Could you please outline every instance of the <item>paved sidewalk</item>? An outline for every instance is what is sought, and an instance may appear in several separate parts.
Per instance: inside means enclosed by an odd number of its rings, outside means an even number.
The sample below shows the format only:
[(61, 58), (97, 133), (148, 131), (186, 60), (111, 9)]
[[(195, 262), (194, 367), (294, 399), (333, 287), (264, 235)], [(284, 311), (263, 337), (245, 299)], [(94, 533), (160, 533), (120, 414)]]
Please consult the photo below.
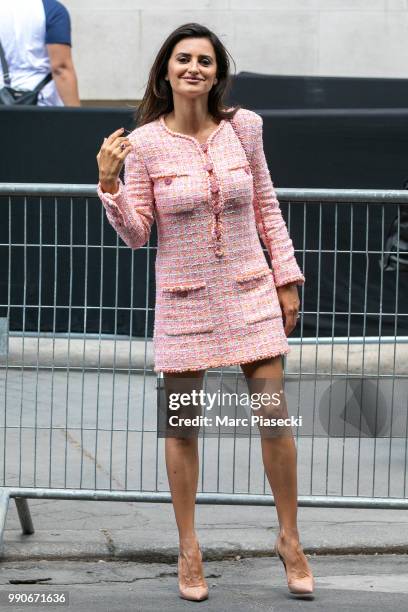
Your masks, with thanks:
[[(154, 562), (175, 562), (177, 557), (178, 539), (172, 505), (168, 503), (149, 503), (34, 499), (28, 501), (35, 529), (34, 535), (22, 535), (14, 500), (11, 498), (4, 535), (3, 560), (52, 559), (115, 559)], [(311, 554), (408, 553), (408, 512), (403, 510), (319, 508), (299, 507), (298, 519), (301, 541), (305, 552)], [(218, 560), (236, 557), (265, 556), (273, 555), (273, 547), (278, 528), (275, 506), (232, 506), (196, 504), (196, 527), (205, 560)]]
[[(241, 610), (248, 612), (297, 612), (301, 611), (320, 612), (371, 612), (375, 610), (390, 612), (407, 610), (408, 576), (405, 555), (313, 556), (311, 563), (315, 579), (315, 593), (311, 596), (296, 597), (288, 592), (283, 565), (277, 558), (246, 558), (205, 562), (203, 568), (209, 587), (209, 599), (199, 603), (184, 600), (179, 597), (177, 579), (177, 563), (137, 563), (122, 561), (50, 561), (44, 560), (0, 563), (0, 605), (7, 601), (10, 593), (40, 593), (45, 597), (63, 593), (69, 599), (69, 609), (78, 612), (175, 612), (197, 609), (215, 612), (234, 612)], [(27, 603), (17, 607), (13, 604), (3, 607), (20, 612), (32, 608)], [(61, 610), (60, 606), (47, 605), (40, 610)]]

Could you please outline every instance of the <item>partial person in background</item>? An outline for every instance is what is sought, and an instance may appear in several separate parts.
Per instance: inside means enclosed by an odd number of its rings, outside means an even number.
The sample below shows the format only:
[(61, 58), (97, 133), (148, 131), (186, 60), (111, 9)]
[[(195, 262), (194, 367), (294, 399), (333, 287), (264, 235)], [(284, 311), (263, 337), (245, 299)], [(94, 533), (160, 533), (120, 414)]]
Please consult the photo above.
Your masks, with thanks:
[[(0, 5), (0, 40), (7, 61), (11, 88), (33, 90), (47, 74), (52, 73), (52, 79), (40, 91), (37, 105), (42, 106), (80, 106), (77, 79), (71, 55), (71, 28), (69, 14), (65, 6), (56, 0), (1, 0)], [(0, 72), (0, 84), (5, 82)]]

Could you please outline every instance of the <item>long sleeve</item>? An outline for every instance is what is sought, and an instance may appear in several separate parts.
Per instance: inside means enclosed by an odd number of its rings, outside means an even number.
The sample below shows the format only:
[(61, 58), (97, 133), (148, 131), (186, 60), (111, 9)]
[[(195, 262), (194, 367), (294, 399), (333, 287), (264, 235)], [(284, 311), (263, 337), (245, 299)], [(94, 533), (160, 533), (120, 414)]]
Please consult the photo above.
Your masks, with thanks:
[(263, 144), (263, 120), (261, 116), (254, 113), (256, 119), (251, 164), (254, 180), (254, 211), (259, 234), (270, 256), (275, 283), (277, 287), (294, 282), (301, 285), (306, 281), (298, 265), (295, 257), (293, 243), (288, 234), (287, 227), (282, 215), (265, 156)]
[(97, 193), (105, 209), (108, 221), (127, 245), (133, 249), (137, 249), (146, 244), (149, 239), (154, 218), (154, 204), (153, 183), (149, 175), (140, 151), (139, 152), (134, 144), (131, 153), (126, 157), (124, 183), (119, 178), (118, 191), (114, 194), (103, 192), (99, 183), (97, 187)]

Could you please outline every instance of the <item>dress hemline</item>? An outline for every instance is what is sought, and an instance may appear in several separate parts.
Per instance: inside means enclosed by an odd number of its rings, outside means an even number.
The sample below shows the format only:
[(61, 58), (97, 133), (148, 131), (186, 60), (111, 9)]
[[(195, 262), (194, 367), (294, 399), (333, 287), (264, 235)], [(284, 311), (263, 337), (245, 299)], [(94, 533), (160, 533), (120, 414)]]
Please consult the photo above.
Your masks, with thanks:
[(250, 359), (246, 359), (243, 361), (240, 359), (223, 361), (219, 360), (215, 362), (210, 363), (204, 366), (191, 367), (186, 369), (182, 368), (168, 368), (164, 369), (160, 368), (154, 368), (154, 371), (158, 373), (161, 372), (165, 373), (180, 372), (196, 371), (205, 370), (209, 368), (216, 367), (216, 368), (249, 363), (271, 357), (275, 357), (279, 355), (287, 355), (291, 350), (289, 346), (287, 349), (271, 353), (272, 352), (262, 355), (258, 355)]

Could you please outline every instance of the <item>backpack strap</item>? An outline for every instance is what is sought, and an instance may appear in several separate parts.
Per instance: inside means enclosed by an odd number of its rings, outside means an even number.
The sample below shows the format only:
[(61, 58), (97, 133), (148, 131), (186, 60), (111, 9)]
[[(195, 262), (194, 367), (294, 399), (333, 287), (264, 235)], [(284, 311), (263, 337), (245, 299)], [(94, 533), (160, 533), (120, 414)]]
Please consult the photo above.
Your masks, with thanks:
[[(0, 40), (0, 61), (2, 69), (4, 85), (11, 88), (11, 83), (8, 64), (6, 59), (4, 50)], [(34, 94), (38, 94), (41, 89), (53, 79), (51, 71), (38, 83), (32, 92)]]
[(33, 91), (33, 93), (37, 94), (46, 84), (52, 80), (52, 73), (48, 73), (36, 86)]
[(4, 84), (7, 86), (11, 86), (11, 83), (9, 73), (9, 69), (4, 50), (0, 40), (0, 61), (2, 69), (3, 75)]

